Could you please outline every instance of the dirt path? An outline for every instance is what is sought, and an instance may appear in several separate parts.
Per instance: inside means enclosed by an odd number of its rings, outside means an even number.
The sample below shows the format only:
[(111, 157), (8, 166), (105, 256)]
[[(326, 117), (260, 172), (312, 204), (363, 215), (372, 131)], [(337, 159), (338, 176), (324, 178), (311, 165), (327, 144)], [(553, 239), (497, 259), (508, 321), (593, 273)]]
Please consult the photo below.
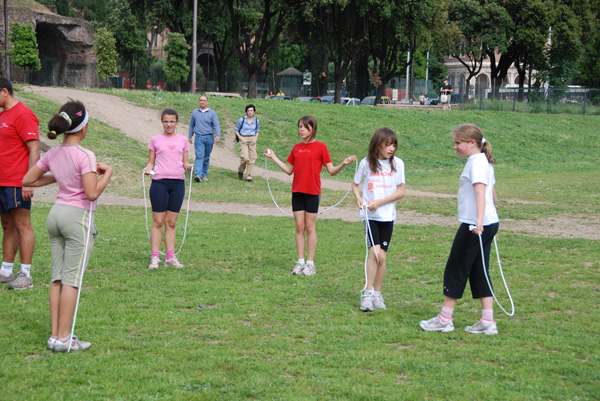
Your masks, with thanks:
[[(86, 105), (92, 117), (120, 130), (125, 135), (147, 144), (161, 129), (159, 111), (138, 107), (119, 97), (110, 95), (67, 88), (28, 86), (23, 91), (34, 93), (61, 104), (70, 99), (80, 100)], [(536, 236), (556, 238), (580, 238), (596, 240), (600, 239), (600, 233), (597, 228), (599, 222), (558, 217), (550, 217), (537, 220), (502, 220), (501, 224), (502, 230)], [(284, 216), (275, 206), (268, 206), (226, 203), (192, 202), (189, 210), (216, 213), (232, 213), (259, 216)], [(211, 165), (231, 170), (237, 170), (238, 157), (233, 138), (227, 137), (214, 147), (211, 157)], [(439, 215), (426, 215), (412, 211), (398, 212), (397, 220), (400, 224), (415, 225), (434, 225), (454, 227), (458, 224), (455, 217), (447, 217)], [(352, 208), (335, 208), (322, 214), (318, 218), (329, 218), (350, 221), (358, 221), (357, 209)], [(101, 204), (116, 205), (143, 206), (143, 200), (127, 198), (106, 193), (101, 196)], [(56, 188), (52, 186), (36, 190), (35, 200), (45, 202), (53, 202), (55, 198)], [(322, 187), (333, 190), (348, 190), (348, 183), (322, 178)], [(453, 195), (419, 191), (407, 189), (406, 196), (436, 197), (453, 198), (457, 196)], [(282, 172), (268, 171), (269, 177), (291, 183), (291, 178)], [(185, 135), (188, 131), (188, 124), (179, 123), (177, 130)], [(254, 176), (265, 176), (265, 170), (256, 166)], [(189, 155), (193, 158), (193, 146)]]

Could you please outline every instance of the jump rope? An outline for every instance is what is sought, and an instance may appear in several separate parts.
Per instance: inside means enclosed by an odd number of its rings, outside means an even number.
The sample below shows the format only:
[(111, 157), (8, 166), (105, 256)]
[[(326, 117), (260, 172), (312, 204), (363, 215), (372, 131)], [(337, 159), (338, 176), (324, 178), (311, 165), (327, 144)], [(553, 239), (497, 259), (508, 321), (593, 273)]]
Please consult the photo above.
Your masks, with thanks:
[[(288, 213), (279, 206), (275, 199), (271, 189), (269, 181), (268, 168), (268, 158), (269, 157), (265, 156), (265, 169), (266, 173), (265, 175), (270, 196), (275, 206), (283, 213), (293, 218), (293, 214)], [(344, 195), (340, 201), (333, 205), (324, 209), (319, 211), (318, 214), (324, 213), (334, 208), (343, 202), (350, 192), (352, 188), (349, 188), (345, 195)], [(357, 171), (358, 165), (357, 161), (355, 159), (355, 172)]]
[(86, 243), (84, 251), (83, 260), (83, 266), (80, 277), (79, 276), (76, 304), (74, 312), (72, 325), (67, 352), (70, 352), (72, 342), (78, 309), (78, 307), (82, 286), (83, 277), (87, 266), (87, 261), (89, 245), (92, 224), (93, 218), (93, 206), (95, 203), (95, 201), (90, 203)]
[[(511, 304), (511, 313), (508, 313), (499, 302), (492, 287), (487, 271), (485, 263), (484, 249), (482, 239), (481, 233), (478, 233), (481, 254), (482, 260), (482, 265), (486, 280), (490, 290), (496, 303), (502, 310), (506, 314), (511, 317), (515, 315), (515, 309), (513, 300), (503, 273), (497, 242), (494, 235), (494, 242), (498, 263), (499, 271), (501, 276), (506, 290)], [(469, 230), (472, 231), (477, 227), (473, 225), (469, 225)]]
[[(189, 215), (191, 195), (192, 183), (193, 174), (190, 171), (189, 186), (187, 204), (186, 217), (183, 236), (181, 244), (178, 250), (175, 254), (175, 256), (179, 254), (185, 242), (187, 231)], [(150, 241), (150, 233), (148, 225), (147, 195), (146, 194), (145, 174), (146, 173), (142, 172), (142, 183), (144, 199), (145, 217), (145, 222), (148, 238)], [(150, 176), (153, 176), (155, 172), (153, 170), (150, 172)], [(162, 251), (158, 251), (162, 255), (166, 255)]]

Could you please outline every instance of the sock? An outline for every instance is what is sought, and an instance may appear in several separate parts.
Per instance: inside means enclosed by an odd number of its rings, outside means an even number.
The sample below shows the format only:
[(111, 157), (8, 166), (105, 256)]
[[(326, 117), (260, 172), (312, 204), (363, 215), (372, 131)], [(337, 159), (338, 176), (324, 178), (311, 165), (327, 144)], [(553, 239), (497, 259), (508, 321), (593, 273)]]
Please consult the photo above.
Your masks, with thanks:
[(13, 273), (13, 269), (14, 263), (10, 263), (2, 261), (2, 266), (0, 270), (0, 274), (5, 277), (7, 277), (11, 274)]
[(151, 257), (155, 258), (153, 257), (159, 258), (159, 251), (152, 251), (151, 253)]
[(70, 337), (70, 335), (64, 338), (60, 338), (59, 341), (62, 341), (60, 342), (65, 343), (69, 341)]
[(373, 295), (377, 296), (381, 295), (381, 291), (375, 291), (374, 290)]
[(371, 290), (365, 289), (364, 291), (364, 295), (369, 296), (374, 295), (374, 291), (372, 288)]
[(439, 320), (444, 324), (446, 324), (452, 321), (452, 317), (454, 308), (443, 307), (439, 315), (438, 316)]
[(28, 278), (31, 278), (31, 274), (30, 272), (31, 268), (31, 264), (21, 264), (21, 272), (25, 273)]
[(485, 325), (489, 325), (489, 324), (493, 323), (493, 309), (483, 309), (482, 312), (481, 322)]
[(307, 260), (306, 264), (309, 265), (313, 265), (314, 267), (314, 261), (311, 260)]
[(174, 255), (174, 250), (166, 250), (166, 259), (169, 260), (174, 258), (175, 254)]
[(297, 262), (299, 264), (304, 265), (305, 263), (305, 262), (304, 258), (299, 258)]

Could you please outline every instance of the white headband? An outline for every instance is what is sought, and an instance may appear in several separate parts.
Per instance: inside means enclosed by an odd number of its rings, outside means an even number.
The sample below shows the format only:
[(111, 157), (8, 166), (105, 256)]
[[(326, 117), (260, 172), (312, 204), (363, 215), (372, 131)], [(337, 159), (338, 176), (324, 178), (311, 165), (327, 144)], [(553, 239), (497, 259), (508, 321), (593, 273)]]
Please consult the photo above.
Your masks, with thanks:
[[(84, 127), (86, 126), (89, 120), (89, 116), (87, 110), (88, 109), (84, 109), (85, 114), (84, 117), (83, 121), (76, 127), (70, 130), (65, 131), (65, 133), (69, 134), (70, 133), (75, 133), (79, 131)], [(67, 114), (61, 111), (61, 116), (63, 113), (65, 114)], [(65, 118), (66, 119), (68, 118), (68, 114)], [(70, 117), (69, 119), (66, 121), (70, 121)]]

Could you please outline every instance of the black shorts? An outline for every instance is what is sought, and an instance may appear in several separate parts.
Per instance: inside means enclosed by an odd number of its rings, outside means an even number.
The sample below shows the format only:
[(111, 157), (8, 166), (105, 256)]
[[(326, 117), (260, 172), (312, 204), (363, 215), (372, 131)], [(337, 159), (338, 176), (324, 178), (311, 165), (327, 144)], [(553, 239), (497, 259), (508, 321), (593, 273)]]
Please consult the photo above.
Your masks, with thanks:
[[(363, 221), (364, 228), (367, 235), (367, 246), (370, 248), (375, 245), (380, 245), (381, 249), (387, 252), (390, 243), (394, 225), (393, 221), (385, 222), (369, 220), (368, 221), (371, 233), (368, 232), (367, 229), (366, 221)], [(371, 235), (373, 241), (371, 243)]]
[(153, 212), (161, 213), (168, 211), (178, 213), (180, 212), (185, 194), (185, 184), (184, 180), (174, 179), (164, 179), (160, 180), (153, 180), (149, 192)]
[[(473, 298), (491, 297), (492, 293), (483, 272), (482, 259), (478, 235), (472, 233), (469, 229), (469, 224), (463, 223), (459, 228), (455, 236), (445, 269), (444, 276), (444, 284), (443, 291), (446, 296), (457, 299), (462, 298), (466, 285), (467, 281), (469, 281)], [(495, 223), (484, 227), (482, 238), (486, 271), (489, 278), (489, 263), (491, 244), (495, 235), (498, 231), (499, 223)]]
[(0, 213), (8, 212), (12, 209), (17, 208), (23, 208), (29, 210), (31, 209), (31, 200), (25, 201), (22, 200), (22, 187), (10, 187), (0, 186)]
[(297, 192), (293, 192), (292, 195), (292, 211), (295, 212), (300, 211), (304, 211), (310, 213), (318, 213), (319, 206), (320, 200), (320, 195), (315, 195)]

